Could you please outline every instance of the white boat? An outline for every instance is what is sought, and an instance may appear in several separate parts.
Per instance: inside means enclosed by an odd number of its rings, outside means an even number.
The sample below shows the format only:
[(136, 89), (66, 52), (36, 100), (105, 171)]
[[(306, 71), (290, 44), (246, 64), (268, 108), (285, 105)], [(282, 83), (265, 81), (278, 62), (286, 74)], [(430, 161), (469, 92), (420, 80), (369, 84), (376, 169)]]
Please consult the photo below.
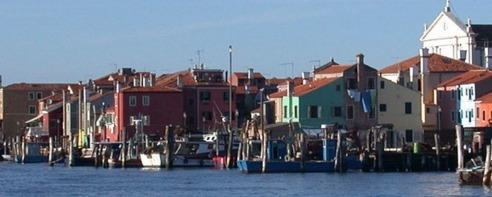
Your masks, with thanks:
[[(173, 157), (173, 167), (210, 167), (214, 166), (212, 159), (215, 149), (215, 143), (210, 141), (176, 141), (175, 144), (175, 149)], [(165, 167), (165, 163), (166, 153), (164, 152), (163, 143), (160, 143), (159, 145), (151, 149), (149, 149), (140, 154), (140, 157), (143, 167)], [(225, 150), (223, 144), (219, 145), (221, 151)]]

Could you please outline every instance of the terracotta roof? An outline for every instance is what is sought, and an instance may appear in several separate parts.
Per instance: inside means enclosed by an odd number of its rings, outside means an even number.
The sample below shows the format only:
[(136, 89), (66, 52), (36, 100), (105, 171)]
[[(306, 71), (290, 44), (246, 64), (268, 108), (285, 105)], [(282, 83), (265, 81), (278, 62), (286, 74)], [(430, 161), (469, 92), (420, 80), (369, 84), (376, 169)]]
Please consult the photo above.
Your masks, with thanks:
[(438, 87), (450, 86), (454, 86), (462, 84), (467, 84), (476, 83), (482, 80), (488, 79), (488, 78), (492, 77), (492, 71), (491, 71), (487, 69), (483, 69), (481, 70), (472, 70), (459, 75), (450, 79), (439, 84), (438, 83)]
[(316, 68), (314, 69), (314, 73), (318, 73), (334, 65), (339, 65), (339, 64), (335, 62), (333, 58), (331, 58), (330, 62), (327, 63), (323, 65), (318, 68)]
[(333, 65), (329, 67), (316, 73), (317, 74), (331, 74), (342, 73), (346, 70), (352, 67), (354, 65)]
[[(481, 67), (477, 66), (460, 61), (437, 54), (430, 54), (428, 63), (429, 65), (429, 71), (434, 73), (453, 72), (465, 72), (471, 70), (484, 69)], [(420, 67), (420, 54), (411, 58), (402, 61), (384, 68), (379, 71), (381, 73), (398, 73), (399, 70), (404, 71), (408, 71), (410, 67), (415, 66)]]
[(104, 94), (96, 93), (94, 94), (87, 99), (90, 102), (95, 101), (105, 96), (110, 94), (114, 94), (114, 91), (110, 91), (103, 93)]
[[(236, 72), (232, 74), (235, 76), (239, 79), (247, 79), (248, 77), (248, 73), (246, 72)], [(265, 78), (262, 74), (258, 72), (254, 72), (253, 75), (254, 78)]]
[(185, 71), (182, 71), (171, 74), (165, 74), (158, 77), (156, 81), (156, 85), (162, 85), (172, 87), (177, 87), (177, 77), (180, 76), (182, 80), (183, 86), (212, 86), (216, 87), (218, 86), (225, 87), (230, 85), (225, 81), (215, 82), (205, 81), (201, 82), (195, 80), (193, 74), (188, 70)]
[(492, 103), (492, 92), (489, 93), (482, 96), (475, 100), (477, 101), (481, 101), (483, 103)]
[(32, 83), (16, 83), (18, 84), (13, 84), (3, 87), (4, 90), (51, 90), (55, 91), (56, 90), (60, 90), (65, 88), (70, 85), (76, 85), (74, 84), (50, 84)]
[[(322, 79), (315, 80), (310, 82), (303, 85), (295, 86), (293, 92), (293, 96), (301, 96), (306, 94), (317, 89), (326, 85), (340, 78), (320, 78)], [(287, 96), (287, 92), (285, 89), (284, 91), (280, 91), (269, 95), (270, 98), (279, 98), (285, 96)]]
[(128, 87), (121, 90), (121, 92), (183, 92), (179, 89), (170, 87), (161, 85), (155, 85), (157, 86), (145, 87)]
[(133, 83), (135, 77), (139, 77), (141, 75), (144, 77), (151, 77), (149, 76), (153, 73), (147, 72), (137, 72), (130, 75), (121, 75), (118, 73), (111, 73), (100, 78), (93, 80), (93, 83), (98, 86), (111, 86), (113, 85), (115, 81), (120, 82)]

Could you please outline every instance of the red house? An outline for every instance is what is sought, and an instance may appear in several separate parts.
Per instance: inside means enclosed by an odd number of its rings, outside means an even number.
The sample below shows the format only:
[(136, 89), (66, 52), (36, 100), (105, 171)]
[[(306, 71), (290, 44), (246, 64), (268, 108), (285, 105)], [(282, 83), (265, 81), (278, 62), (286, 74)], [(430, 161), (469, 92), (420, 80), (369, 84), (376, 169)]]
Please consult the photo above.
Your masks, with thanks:
[(182, 91), (176, 88), (163, 86), (164, 85), (157, 85), (155, 86), (146, 86), (128, 87), (121, 89), (117, 88), (114, 98), (115, 103), (114, 110), (114, 120), (115, 124), (112, 132), (106, 134), (106, 138), (110, 141), (121, 141), (121, 129), (126, 129), (127, 137), (132, 137), (138, 132), (150, 136), (163, 137), (166, 124), (167, 125), (181, 125), (183, 122), (183, 95)]
[[(219, 69), (205, 69), (202, 67), (179, 72), (172, 74), (167, 74), (163, 75), (156, 80), (156, 84), (165, 86), (178, 88), (183, 91), (182, 106), (184, 106), (184, 111), (178, 116), (183, 118), (185, 122), (187, 130), (191, 132), (198, 133), (208, 132), (210, 130), (215, 130), (220, 124), (222, 117), (227, 117), (232, 114), (232, 125), (235, 125), (235, 113), (236, 109), (235, 92), (235, 87), (226, 82), (224, 79), (224, 71)], [(232, 91), (231, 103), (229, 103), (229, 87)], [(230, 112), (229, 108), (232, 108), (233, 113), (228, 113)]]

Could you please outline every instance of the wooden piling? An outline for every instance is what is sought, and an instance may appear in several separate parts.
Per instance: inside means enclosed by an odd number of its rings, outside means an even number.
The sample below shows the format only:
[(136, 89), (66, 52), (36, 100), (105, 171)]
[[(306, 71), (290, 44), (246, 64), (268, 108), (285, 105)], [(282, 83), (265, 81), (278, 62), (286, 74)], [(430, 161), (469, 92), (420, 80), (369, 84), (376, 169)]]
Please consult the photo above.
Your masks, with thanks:
[(69, 132), (69, 145), (68, 149), (69, 155), (68, 162), (68, 166), (73, 166), (74, 163), (73, 162), (74, 157), (73, 152), (74, 142), (73, 144), (74, 139), (73, 141), (73, 135), (71, 131), (67, 131)]
[(22, 153), (21, 152), (22, 157), (21, 160), (24, 165), (26, 153), (26, 141), (24, 137), (20, 140), (22, 141), (21, 143), (22, 149), (21, 147)]
[(305, 147), (306, 149), (305, 145), (306, 147), (305, 140), (305, 135), (302, 133), (299, 134), (300, 140), (300, 164), (301, 172), (304, 172), (305, 156), (305, 151), (306, 153)]
[(483, 185), (486, 186), (490, 186), (490, 179), (491, 173), (490, 169), (491, 145), (487, 145), (486, 147), (486, 151), (485, 166), (483, 177)]
[(227, 152), (226, 164), (226, 168), (231, 168), (232, 166), (232, 151), (233, 135), (233, 131), (231, 127), (231, 125), (229, 122), (229, 130)]
[(377, 144), (377, 151), (378, 169), (381, 173), (382, 172), (384, 171), (383, 160), (384, 149), (385, 139), (385, 134), (383, 133), (381, 133), (379, 138), (378, 140), (379, 142)]
[(122, 168), (125, 168), (126, 166), (126, 162), (127, 156), (126, 151), (127, 147), (126, 142), (126, 128), (123, 128), (122, 131), (122, 146), (121, 151), (120, 151), (122, 155), (121, 156), (121, 162)]
[(48, 163), (51, 167), (52, 166), (54, 165), (53, 158), (53, 138), (51, 137), (49, 137), (49, 154)]
[(458, 176), (458, 180), (463, 180), (463, 171), (462, 173), (464, 163), (463, 162), (463, 154), (462, 135), (462, 127), (461, 125), (457, 125), (455, 126), (456, 130), (457, 142), (456, 141), (457, 147), (457, 162)]
[(338, 172), (342, 172), (342, 163), (343, 163), (341, 159), (342, 140), (342, 135), (340, 131), (338, 131), (337, 136), (337, 143), (335, 155), (335, 170)]
[(173, 166), (174, 147), (174, 127), (171, 125), (167, 126), (166, 126), (165, 130), (166, 140), (166, 147), (165, 145), (166, 156), (165, 163), (166, 169), (171, 169)]
[(267, 153), (268, 140), (268, 136), (265, 131), (263, 128), (262, 133), (262, 137), (263, 135), (261, 147), (262, 165), (262, 171), (264, 174), (267, 170), (267, 157), (266, 153)]
[(439, 134), (434, 134), (436, 156), (436, 169), (437, 171), (441, 171), (441, 164), (440, 159), (441, 161), (440, 150), (440, 145), (439, 140), (440, 142), (440, 138)]

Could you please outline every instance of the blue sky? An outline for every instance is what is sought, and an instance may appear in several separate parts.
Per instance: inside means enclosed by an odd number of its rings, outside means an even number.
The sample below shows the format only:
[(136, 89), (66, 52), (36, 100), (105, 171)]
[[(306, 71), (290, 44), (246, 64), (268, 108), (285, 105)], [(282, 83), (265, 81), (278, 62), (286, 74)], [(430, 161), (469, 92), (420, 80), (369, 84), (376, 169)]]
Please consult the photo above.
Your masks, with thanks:
[[(140, 71), (150, 71), (159, 74), (188, 69), (198, 62), (200, 50), (200, 60), (209, 68), (229, 69), (228, 45), (233, 45), (233, 72), (254, 68), (269, 78), (291, 76), (291, 65), (282, 63), (294, 63), (294, 75), (298, 76), (303, 71), (310, 71), (318, 62), (327, 63), (332, 56), (339, 64), (354, 64), (356, 54), (365, 54), (365, 63), (377, 69), (417, 55), (421, 44), (419, 40), (425, 23), (430, 24), (444, 8), (445, 0), (286, 0), (205, 1), (201, 0), (177, 1), (3, 1), (0, 5), (0, 72), (4, 86), (14, 83), (74, 83), (100, 77), (119, 68), (130, 67)], [(464, 22), (468, 17), (476, 24), (492, 24), (490, 12), (491, 0), (451, 0), (452, 10)]]

